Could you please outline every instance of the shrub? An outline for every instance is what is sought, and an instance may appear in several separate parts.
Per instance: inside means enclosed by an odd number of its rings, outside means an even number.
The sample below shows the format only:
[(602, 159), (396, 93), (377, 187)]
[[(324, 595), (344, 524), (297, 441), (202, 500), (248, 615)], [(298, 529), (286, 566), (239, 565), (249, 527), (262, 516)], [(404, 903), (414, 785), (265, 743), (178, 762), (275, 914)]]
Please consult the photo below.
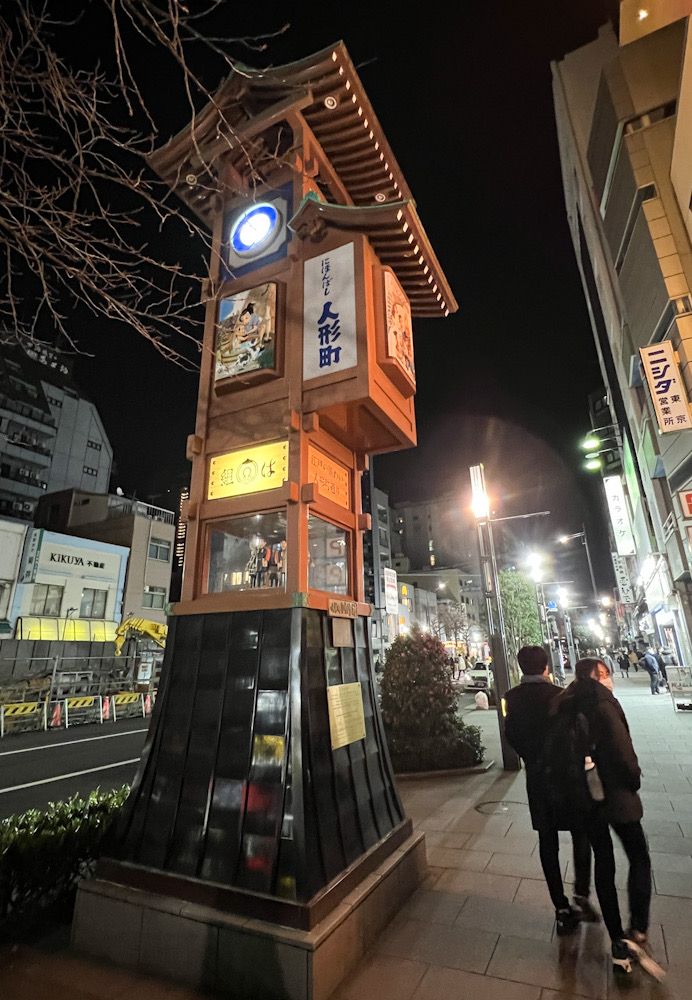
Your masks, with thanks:
[(476, 765), (483, 760), (485, 749), (481, 743), (480, 730), (476, 727), (464, 725), (457, 713), (457, 692), (452, 680), (452, 669), (447, 662), (447, 653), (441, 642), (433, 635), (414, 629), (410, 634), (398, 637), (388, 651), (381, 682), (381, 708), (394, 770), (400, 772), (458, 768)]
[(85, 799), (75, 796), (67, 801), (51, 803), (45, 811), (33, 810), (6, 819), (0, 823), (0, 933), (4, 936), (11, 925), (13, 933), (17, 933), (39, 919), (46, 910), (70, 906), (77, 881), (89, 873), (103, 850), (108, 835), (129, 792), (128, 785), (120, 789), (103, 793), (96, 789)]

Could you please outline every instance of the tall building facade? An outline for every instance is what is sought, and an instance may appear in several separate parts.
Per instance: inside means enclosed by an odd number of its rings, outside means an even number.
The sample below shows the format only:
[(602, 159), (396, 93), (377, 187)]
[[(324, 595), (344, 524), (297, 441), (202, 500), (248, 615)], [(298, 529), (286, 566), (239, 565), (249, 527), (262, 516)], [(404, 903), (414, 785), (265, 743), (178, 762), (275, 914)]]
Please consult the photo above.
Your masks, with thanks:
[[(648, 642), (673, 646), (684, 663), (690, 661), (692, 622), (692, 508), (685, 505), (684, 495), (692, 486), (692, 433), (689, 415), (692, 349), (692, 46), (688, 24), (692, 3), (679, 0), (660, 0), (651, 11), (627, 1), (621, 5), (619, 40), (612, 26), (603, 26), (596, 40), (553, 64), (553, 91), (568, 219), (588, 307), (607, 396), (609, 421), (598, 420), (604, 442), (601, 450), (610, 465), (603, 480), (616, 544), (614, 563), (619, 590), (629, 594), (634, 631)], [(651, 357), (666, 358), (667, 367), (651, 368)]]
[(467, 573), (477, 573), (478, 556), (475, 524), (470, 513), (463, 510), (457, 496), (448, 496), (429, 501), (415, 503), (407, 501), (395, 504), (392, 510), (392, 537), (391, 546), (393, 555), (403, 555), (408, 559), (410, 571), (455, 567)]
[(112, 449), (96, 408), (76, 387), (65, 359), (45, 349), (36, 348), (26, 349), (4, 347), (0, 359), (0, 515), (26, 520), (32, 519), (39, 499), (47, 492), (74, 487), (100, 492), (107, 492), (112, 464)]

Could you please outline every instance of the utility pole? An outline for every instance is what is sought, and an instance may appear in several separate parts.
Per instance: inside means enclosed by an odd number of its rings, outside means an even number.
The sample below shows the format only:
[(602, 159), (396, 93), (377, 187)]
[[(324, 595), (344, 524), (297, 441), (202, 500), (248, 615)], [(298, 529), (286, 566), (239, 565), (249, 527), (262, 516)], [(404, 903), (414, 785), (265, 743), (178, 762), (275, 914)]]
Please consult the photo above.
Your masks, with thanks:
[(498, 718), (504, 770), (517, 771), (521, 768), (519, 757), (505, 738), (504, 698), (510, 686), (509, 668), (504, 621), (495, 554), (493, 533), (485, 482), (483, 464), (470, 467), (473, 499), (472, 506), (476, 516), (481, 574), (481, 582), (486, 603), (495, 689), (498, 705)]

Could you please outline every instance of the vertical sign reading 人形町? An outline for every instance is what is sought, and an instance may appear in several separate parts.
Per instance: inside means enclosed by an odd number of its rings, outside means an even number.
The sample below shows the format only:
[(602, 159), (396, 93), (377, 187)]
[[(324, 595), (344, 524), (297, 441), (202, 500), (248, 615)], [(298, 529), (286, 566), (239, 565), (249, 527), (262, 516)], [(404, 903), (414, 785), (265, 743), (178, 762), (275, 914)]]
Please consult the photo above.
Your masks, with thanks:
[(604, 487), (612, 524), (618, 554), (622, 556), (635, 555), (636, 548), (622, 482), (620, 476), (610, 476), (603, 479)]
[(680, 376), (671, 341), (664, 341), (639, 349), (647, 381), (653, 400), (660, 432), (679, 431), (692, 428), (692, 422), (687, 401), (686, 391)]
[(305, 261), (304, 269), (303, 360), (303, 379), (307, 380), (351, 368), (357, 364), (355, 286), (354, 263), (354, 244), (350, 243)]

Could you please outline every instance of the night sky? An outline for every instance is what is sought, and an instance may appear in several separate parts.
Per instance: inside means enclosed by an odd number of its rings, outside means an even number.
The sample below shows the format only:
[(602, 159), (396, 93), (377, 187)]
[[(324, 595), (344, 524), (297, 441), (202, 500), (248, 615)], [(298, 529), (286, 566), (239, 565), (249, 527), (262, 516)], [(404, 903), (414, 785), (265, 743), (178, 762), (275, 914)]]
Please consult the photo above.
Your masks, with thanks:
[[(396, 501), (452, 493), (467, 503), (468, 465), (483, 460), (498, 516), (550, 509), (551, 517), (514, 523), (513, 534), (519, 545), (549, 547), (557, 534), (588, 526), (601, 587), (610, 587), (606, 536), (600, 527), (599, 480), (581, 471), (577, 442), (588, 426), (587, 397), (601, 382), (588, 318), (565, 216), (552, 102), (550, 61), (592, 40), (614, 6), (605, 0), (574, 0), (438, 5), (292, 3), (241, 5), (228, 1), (212, 26), (229, 35), (253, 35), (291, 25), (260, 54), (238, 49), (240, 59), (260, 65), (290, 62), (343, 38), (415, 198), (420, 215), (461, 307), (446, 320), (417, 321), (415, 328), (419, 449), (376, 460), (376, 480)], [(98, 406), (115, 450), (119, 486), (163, 505), (171, 501), (165, 491), (186, 481), (185, 440), (194, 427), (197, 377), (176, 368), (131, 332), (91, 321), (80, 331), (93, 357), (77, 359), (76, 376)], [(184, 107), (167, 105), (169, 90), (166, 80), (149, 80), (162, 140), (185, 124)], [(587, 589), (578, 543), (574, 561), (554, 570)]]

